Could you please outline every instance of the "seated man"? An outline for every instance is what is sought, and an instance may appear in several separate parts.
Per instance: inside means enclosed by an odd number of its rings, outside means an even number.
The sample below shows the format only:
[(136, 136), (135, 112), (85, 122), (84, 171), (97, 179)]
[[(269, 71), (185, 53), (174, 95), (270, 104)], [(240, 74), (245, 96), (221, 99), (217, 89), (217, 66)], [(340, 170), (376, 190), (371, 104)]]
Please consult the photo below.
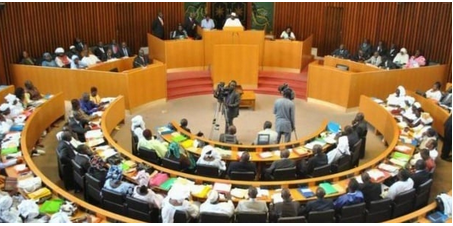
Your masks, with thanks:
[(358, 50), (357, 54), (353, 55), (351, 58), (351, 60), (357, 62), (361, 62), (361, 63), (365, 61), (367, 59), (363, 51), (362, 50)]
[(223, 27), (225, 28), (226, 27), (243, 27), (241, 22), (239, 18), (238, 20), (236, 13), (234, 12), (233, 11), (228, 19), (227, 18)]
[(351, 155), (348, 139), (347, 135), (346, 134), (342, 134), (338, 139), (337, 146), (335, 149), (327, 153), (328, 163), (328, 164), (332, 164), (332, 163), (337, 161), (344, 155)]
[(255, 176), (256, 174), (256, 166), (254, 163), (250, 162), (250, 154), (247, 152), (243, 152), (243, 154), (242, 154), (239, 162), (233, 161), (230, 163), (227, 171), (227, 175), (230, 176), (231, 172), (235, 171), (238, 172), (254, 172)]
[(317, 199), (313, 201), (309, 201), (305, 207), (301, 207), (299, 211), (299, 215), (305, 215), (307, 218), (311, 211), (326, 211), (334, 208), (333, 201), (329, 199), (324, 199), (325, 194), (325, 190), (321, 187), (318, 187), (316, 191), (316, 195)]
[(181, 118), (180, 125), (181, 128), (189, 133), (191, 133), (191, 130), (187, 127), (188, 125), (188, 120), (184, 118), (182, 120)]
[(259, 132), (258, 131), (257, 137), (254, 142), (254, 144), (259, 144), (259, 142), (258, 137), (261, 135), (269, 135), (269, 140), (268, 144), (277, 144), (277, 140), (278, 134), (277, 132), (271, 129), (272, 128), (272, 124), (270, 121), (266, 121), (263, 126), (263, 130)]
[(287, 28), (281, 33), (280, 38), (283, 39), (295, 40), (296, 38), (293, 32), (292, 33), (292, 29), (291, 26), (287, 26)]
[(445, 94), (443, 96), (438, 104), (442, 107), (447, 109), (451, 111), (452, 103), (452, 87), (449, 87), (449, 88)]
[(71, 138), (71, 134), (69, 132), (65, 131), (62, 136), (62, 140), (58, 143), (57, 151), (59, 154), (60, 161), (63, 169), (61, 173), (63, 178), (64, 186), (66, 190), (70, 190), (74, 189), (73, 169), (72, 167), (71, 160), (75, 159), (75, 154), (74, 150), (69, 142), (70, 142)]
[(434, 140), (437, 141), (437, 135), (436, 131), (432, 128), (428, 128), (422, 135), (419, 140), (419, 144), (418, 149), (423, 150), (421, 149), (426, 149), (427, 147), (428, 142), (430, 142), (430, 140)]
[(409, 60), (409, 56), (406, 49), (405, 48), (401, 48), (400, 52), (397, 54), (393, 60), (394, 63), (400, 67), (407, 65)]
[(212, 20), (208, 14), (206, 14), (204, 19), (201, 22), (201, 26), (203, 29), (210, 30), (215, 29), (215, 24), (213, 20)]
[(188, 34), (187, 34), (186, 30), (184, 30), (182, 25), (179, 22), (178, 26), (177, 31), (176, 29), (173, 33), (172, 31), (172, 35), (171, 39), (186, 39), (188, 38)]
[(90, 102), (91, 100), (94, 104), (98, 105), (102, 105), (101, 98), (98, 94), (98, 92), (97, 87), (93, 87), (95, 86), (91, 87), (90, 92)]
[(390, 70), (391, 69), (396, 69), (398, 68), (396, 64), (395, 63), (394, 64), (392, 59), (388, 57), (384, 57), (384, 59), (380, 65), (379, 66), (378, 64), (379, 68)]
[(107, 173), (108, 172), (106, 168), (105, 169), (106, 164), (102, 158), (97, 155), (94, 155), (91, 159), (90, 163), (90, 167), (87, 172), (89, 174), (98, 180), (99, 180), (100, 183), (99, 184), (100, 187), (103, 187), (106, 179)]
[(375, 51), (373, 55), (374, 56), (372, 56), (367, 60), (365, 60), (365, 63), (367, 63), (377, 67), (382, 64), (382, 59), (380, 55), (379, 56), (379, 52)]
[(332, 56), (344, 59), (348, 59), (349, 58), (349, 54), (348, 50), (344, 49), (344, 44), (341, 44), (340, 47), (330, 54), (332, 55)]
[(190, 197), (190, 189), (185, 186), (173, 186), (169, 191), (167, 197), (163, 200), (162, 205), (162, 209), (161, 213), (162, 217), (162, 223), (174, 223), (174, 215), (176, 211), (181, 211), (186, 213), (192, 218), (198, 218), (199, 212), (199, 203), (186, 200)]
[(360, 139), (356, 131), (349, 125), (347, 125), (346, 127), (345, 125), (344, 131), (343, 133), (347, 136), (348, 140), (348, 144), (351, 150), (354, 146)]
[(364, 41), (359, 47), (359, 51), (362, 51), (363, 53), (364, 58), (368, 59), (371, 56), (372, 52), (372, 48), (371, 44), (370, 44), (368, 39), (364, 39)]
[(328, 164), (328, 160), (326, 154), (324, 154), (323, 150), (321, 145), (318, 144), (313, 146), (313, 150), (314, 156), (309, 159), (308, 162), (303, 160), (301, 162), (300, 171), (301, 177), (305, 177), (312, 174), (315, 168), (323, 166)]
[(96, 104), (91, 101), (90, 100), (90, 95), (86, 92), (82, 94), (82, 98), (80, 100), (80, 106), (83, 111), (88, 115), (92, 115), (95, 112), (104, 110), (103, 109), (103, 107)]
[(76, 149), (74, 161), (80, 166), (81, 166), (84, 171), (87, 172), (90, 167), (91, 156), (93, 155), (92, 151), (91, 150), (87, 145), (83, 144), (80, 144)]
[[(272, 163), (270, 167), (264, 170), (264, 175), (265, 179), (270, 180), (268, 179), (273, 179), (273, 175), (275, 170), (278, 169), (283, 169), (295, 167), (295, 163), (294, 160), (290, 159), (289, 160), (290, 152), (286, 149), (280, 151), (280, 160), (277, 160)], [(279, 180), (279, 178), (274, 178), (277, 180)]]
[(258, 192), (256, 188), (252, 186), (250, 186), (248, 190), (248, 193), (249, 199), (239, 201), (239, 202), (235, 210), (236, 213), (246, 212), (248, 213), (252, 212), (257, 213), (267, 213), (268, 211), (267, 205), (265, 201), (257, 200), (256, 199)]
[(408, 64), (407, 63), (406, 68), (416, 68), (427, 65), (426, 64), (426, 59), (421, 55), (421, 51), (420, 50), (416, 50), (414, 56), (410, 57)]
[(64, 49), (61, 47), (60, 47), (55, 50), (55, 53), (57, 56), (56, 55), (55, 61), (59, 68), (60, 67), (66, 67), (66, 68), (70, 67), (71, 61), (67, 55), (65, 53)]
[(282, 202), (278, 202), (276, 203), (272, 198), (272, 202), (270, 204), (270, 221), (273, 222), (277, 222), (280, 217), (295, 217), (298, 215), (299, 209), (299, 203), (292, 200), (291, 194), (289, 189), (284, 187), (281, 191), (281, 197), (283, 200)]
[(365, 172), (361, 174), (362, 184), (359, 184), (359, 189), (362, 193), (364, 198), (364, 201), (368, 204), (373, 201), (380, 200), (381, 198), (381, 194), (382, 190), (381, 188), (381, 184), (371, 182), (371, 178), (367, 172)]
[(148, 150), (154, 150), (159, 158), (164, 158), (167, 151), (167, 149), (166, 142), (161, 142), (158, 140), (153, 138), (153, 136), (151, 130), (147, 129), (146, 128), (143, 132), (143, 138), (139, 139), (138, 145), (137, 148), (140, 149), (140, 148), (144, 148)]
[(106, 48), (105, 50), (104, 45), (102, 41), (99, 41), (97, 47), (96, 45), (96, 49), (94, 51), (95, 56), (102, 61), (106, 61)]
[(425, 162), (426, 170), (431, 173), (433, 173), (436, 167), (435, 161), (431, 158), (429, 154), (429, 150), (427, 149), (422, 149), (420, 152), (421, 159)]
[(433, 85), (433, 87), (427, 91), (426, 92), (425, 94), (426, 98), (430, 99), (436, 102), (439, 102), (441, 100), (442, 96), (442, 92), (440, 91), (441, 85), (441, 83), (439, 82), (435, 82)]
[(133, 197), (140, 200), (147, 202), (150, 206), (152, 209), (153, 207), (156, 208), (161, 209), (162, 206), (163, 196), (159, 194), (157, 194), (146, 186), (144, 185), (140, 185), (142, 186), (135, 186), (132, 196)]
[(88, 121), (81, 120), (81, 121), (79, 120), (75, 117), (69, 117), (69, 125), (72, 131), (77, 134), (77, 137), (80, 142), (86, 142), (85, 133), (91, 130), (91, 129), (89, 126)]
[(220, 202), (219, 199), (219, 194), (216, 190), (212, 190), (208, 193), (206, 201), (200, 206), (200, 213), (214, 213), (227, 215), (228, 217), (232, 217), (234, 213), (234, 207), (235, 209), (233, 202), (231, 201), (231, 197), (230, 193), (225, 193), (225, 197), (227, 200), (227, 202)]
[(417, 189), (420, 185), (424, 183), (430, 179), (430, 174), (426, 169), (426, 165), (423, 159), (418, 159), (415, 165), (415, 171), (411, 176), (412, 181), (413, 179), (414, 184), (414, 188)]
[(75, 99), (72, 99), (71, 101), (71, 105), (72, 107), (69, 115), (70, 117), (74, 117), (77, 121), (83, 122), (84, 124), (88, 124), (88, 122), (94, 119), (98, 118), (98, 116), (96, 115), (88, 115), (81, 109), (79, 100)]
[(220, 155), (212, 146), (208, 145), (204, 147), (203, 147), (201, 155), (197, 162), (197, 165), (210, 166), (216, 167), (217, 168), (222, 171), (225, 171), (226, 169), (226, 165), (224, 161), (223, 162)]
[(401, 169), (396, 177), (400, 180), (391, 185), (388, 190), (388, 191), (385, 195), (384, 193), (384, 198), (388, 198), (392, 200), (398, 195), (413, 188), (414, 184), (413, 180), (410, 177), (410, 173), (405, 169)]
[(348, 193), (341, 196), (334, 202), (334, 207), (337, 211), (342, 209), (342, 207), (357, 204), (363, 202), (364, 202), (364, 198), (362, 192), (358, 190), (359, 188), (359, 184), (355, 178), (353, 178), (349, 180), (348, 187)]
[(137, 115), (131, 119), (131, 131), (132, 131), (134, 135), (138, 137), (138, 140), (143, 139), (143, 132), (146, 128), (146, 126), (142, 116), (141, 115)]
[[(432, 160), (435, 161), (437, 158), (439, 154), (438, 155), (437, 146), (438, 144), (436, 140), (432, 139), (433, 140), (429, 140), (426, 145), (426, 150), (428, 150), (429, 155)], [(421, 152), (415, 154), (411, 160), (410, 163), (411, 165), (415, 165), (416, 161), (420, 160), (418, 159), (422, 159), (421, 156)]]
[(236, 133), (236, 127), (233, 125), (232, 125), (228, 127), (228, 129), (227, 134), (221, 134), (219, 140), (219, 141), (224, 143), (239, 144), (239, 143), (235, 135)]
[(89, 66), (87, 64), (79, 60), (79, 57), (77, 55), (73, 55), (72, 57), (72, 61), (70, 65), (70, 68), (73, 69), (85, 69)]
[(133, 66), (134, 68), (141, 67), (146, 67), (149, 63), (150, 65), (150, 59), (144, 54), (144, 50), (142, 49), (139, 50), (139, 55), (134, 59)]

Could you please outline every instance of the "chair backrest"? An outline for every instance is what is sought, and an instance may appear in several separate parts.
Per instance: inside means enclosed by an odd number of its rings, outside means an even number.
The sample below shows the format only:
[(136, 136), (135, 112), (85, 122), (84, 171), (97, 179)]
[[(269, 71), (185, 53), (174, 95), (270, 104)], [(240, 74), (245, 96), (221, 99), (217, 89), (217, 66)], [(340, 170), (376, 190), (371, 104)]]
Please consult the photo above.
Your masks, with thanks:
[(266, 223), (267, 221), (267, 213), (246, 212), (238, 212), (236, 215), (236, 219), (237, 223)]
[(292, 167), (290, 168), (283, 168), (274, 170), (273, 177), (276, 180), (291, 180), (295, 179), (296, 171), (296, 167)]
[(85, 171), (80, 165), (76, 163), (74, 159), (72, 159), (71, 162), (73, 170), (73, 171), (74, 180), (78, 186), (82, 189), (84, 189), (85, 185)]
[(305, 216), (297, 216), (295, 217), (281, 217), (278, 219), (278, 223), (306, 223), (306, 221)]
[(201, 165), (197, 165), (196, 168), (196, 174), (202, 176), (218, 178), (219, 176), (219, 171), (218, 167), (212, 166)]
[(392, 218), (396, 218), (409, 213), (412, 212), (412, 211), (414, 207), (415, 189), (414, 190), (413, 188), (409, 190), (399, 194), (394, 198), (393, 203), (393, 207)]
[(431, 188), (433, 181), (431, 178), (424, 183), (419, 186), (416, 190), (416, 195), (415, 201), (414, 208), (417, 209), (421, 208), (427, 205), (430, 193)]
[(373, 201), (372, 201), (368, 204), (367, 209), (366, 219), (366, 223), (378, 223), (383, 222), (390, 219), (391, 218), (392, 210), (392, 200), (388, 198), (387, 198), (379, 200)]
[(319, 177), (324, 176), (330, 174), (330, 172), (331, 166), (327, 164), (327, 165), (322, 166), (314, 168), (313, 172), (311, 176), (314, 177)]
[(101, 190), (102, 198), (102, 207), (107, 210), (118, 214), (125, 215), (125, 204), (124, 195), (118, 192), (110, 190), (104, 188)]
[(138, 154), (137, 146), (139, 141), (138, 138), (132, 130), (131, 132), (131, 146), (132, 154), (133, 154), (137, 156)]
[(161, 164), (161, 160), (158, 156), (155, 150), (151, 149), (151, 150), (148, 149), (143, 147), (139, 147), (138, 150), (138, 154), (141, 159), (148, 161), (155, 164), (159, 165)]
[(255, 173), (253, 172), (246, 172), (232, 171), (229, 176), (231, 180), (239, 180), (250, 181), (254, 181), (255, 179)]
[(308, 217), (308, 223), (332, 223), (335, 221), (334, 218), (335, 212), (332, 208), (331, 210), (321, 211), (313, 211), (309, 212)]
[(270, 144), (270, 135), (268, 134), (258, 134), (257, 141), (257, 145), (266, 145)]
[(177, 210), (176, 211), (173, 218), (173, 222), (176, 223), (188, 223), (190, 220), (189, 216), (188, 216), (187, 212), (183, 211)]
[(350, 169), (350, 164), (351, 156), (349, 155), (344, 155), (341, 157), (340, 158), (337, 163), (338, 165), (338, 172), (340, 172), (345, 171)]
[(237, 140), (235, 135), (228, 134), (224, 134), (224, 143), (235, 144), (237, 143)]
[(62, 166), (60, 158), (60, 154), (57, 148), (56, 150), (57, 162), (59, 177), (61, 179), (63, 179), (63, 164)]
[(129, 195), (126, 198), (126, 213), (128, 217), (147, 222), (152, 222), (151, 215), (151, 209), (148, 203), (142, 200), (137, 199)]
[(361, 223), (365, 222), (365, 212), (366, 206), (365, 202), (347, 206), (343, 206), (341, 210), (341, 216), (339, 222), (342, 223)]
[(171, 160), (173, 159), (163, 158), (162, 161), (162, 166), (168, 169), (179, 171), (181, 170), (181, 166), (179, 161)]
[(228, 216), (224, 214), (212, 213), (207, 213), (205, 212), (200, 214), (200, 223), (229, 223), (231, 222), (231, 218)]
[(352, 149), (351, 148), (352, 153), (351, 162), (351, 168), (355, 167), (359, 165), (360, 154), (360, 150), (362, 142), (361, 138), (356, 144), (355, 143)]

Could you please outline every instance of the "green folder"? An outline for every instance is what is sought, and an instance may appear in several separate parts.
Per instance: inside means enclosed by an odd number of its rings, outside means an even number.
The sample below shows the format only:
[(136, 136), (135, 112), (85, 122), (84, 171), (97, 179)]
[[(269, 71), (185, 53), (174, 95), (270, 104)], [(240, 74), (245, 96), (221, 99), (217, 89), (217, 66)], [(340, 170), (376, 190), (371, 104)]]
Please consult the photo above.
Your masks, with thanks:
[(337, 193), (338, 191), (329, 183), (326, 182), (324, 183), (319, 184), (319, 187), (323, 188), (325, 191), (327, 195)]
[(64, 201), (61, 199), (52, 199), (54, 200), (49, 200), (45, 201), (41, 207), (40, 206), (39, 212), (43, 214), (50, 213), (48, 214), (52, 214), (57, 212), (61, 209), (60, 208)]
[(393, 152), (392, 157), (392, 158), (397, 159), (401, 161), (409, 162), (408, 161), (410, 160), (411, 156), (400, 152)]
[(177, 142), (179, 143), (184, 141), (188, 139), (188, 138), (183, 135), (179, 134), (181, 135), (179, 135), (172, 137), (172, 141)]
[(170, 178), (167, 180), (159, 186), (159, 188), (166, 191), (170, 190), (170, 189), (174, 183), (177, 179), (178, 178)]
[(7, 147), (9, 148), (5, 148), (1, 149), (1, 155), (13, 154), (18, 152), (18, 147)]

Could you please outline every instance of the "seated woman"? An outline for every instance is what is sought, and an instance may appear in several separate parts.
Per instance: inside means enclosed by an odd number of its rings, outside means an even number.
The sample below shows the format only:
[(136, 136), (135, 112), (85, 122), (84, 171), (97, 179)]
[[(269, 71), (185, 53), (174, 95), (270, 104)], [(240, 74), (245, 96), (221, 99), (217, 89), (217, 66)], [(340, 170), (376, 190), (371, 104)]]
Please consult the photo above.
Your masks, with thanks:
[(145, 122), (143, 121), (143, 117), (139, 115), (136, 116), (131, 119), (132, 126), (131, 124), (131, 130), (135, 136), (137, 136), (139, 141), (140, 140), (143, 139), (143, 132), (146, 128), (145, 126)]
[(21, 55), (21, 59), (19, 63), (21, 64), (28, 65), (35, 65), (36, 63), (36, 59), (30, 57), (27, 51), (23, 51)]
[(55, 50), (55, 53), (57, 56), (56, 55), (55, 61), (58, 66), (58, 67), (62, 67), (69, 68), (71, 63), (71, 61), (67, 55), (65, 53), (64, 49), (61, 47), (60, 47)]
[(82, 62), (87, 65), (90, 66), (95, 64), (101, 62), (98, 57), (97, 57), (88, 50), (83, 50), (81, 53), (82, 57), (81, 62)]
[(228, 127), (228, 133), (224, 134), (221, 134), (219, 138), (219, 141), (224, 143), (239, 144), (239, 143), (236, 136), (235, 137), (236, 131), (237, 131), (235, 126), (233, 125), (232, 125)]
[(54, 59), (53, 61), (51, 54), (47, 52), (43, 54), (43, 60), (41, 64), (44, 67), (58, 67), (58, 66), (55, 61)]
[(137, 147), (137, 149), (144, 148), (148, 150), (154, 150), (159, 158), (164, 158), (167, 151), (167, 149), (166, 142), (161, 142), (158, 140), (153, 138), (153, 136), (151, 130), (147, 129), (146, 128), (143, 132), (143, 138), (139, 140)]
[(140, 185), (142, 186), (135, 186), (132, 196), (133, 197), (135, 198), (146, 202), (152, 207), (160, 209), (162, 208), (162, 202), (164, 198), (162, 195), (154, 193), (151, 189), (148, 189), (148, 187), (144, 185)]
[(394, 107), (398, 107), (396, 108), (403, 107), (405, 104), (405, 99), (406, 95), (405, 88), (402, 86), (398, 86), (396, 91), (395, 92), (395, 93), (389, 95), (387, 99), (387, 105)]
[(105, 169), (106, 164), (103, 160), (102, 158), (97, 155), (94, 155), (91, 160), (90, 163), (90, 167), (87, 172), (89, 174), (100, 181), (100, 182), (99, 186), (103, 187), (106, 179), (107, 173), (108, 172), (106, 168)]
[(295, 40), (296, 39), (294, 33), (293, 34), (291, 26), (287, 26), (287, 28), (281, 33), (280, 38), (283, 39)]
[(12, 94), (9, 94), (5, 96), (5, 99), (10, 106), (10, 109), (11, 113), (10, 113), (13, 118), (19, 115), (24, 111), (24, 107), (23, 107), (21, 102), (20, 101), (16, 96)]
[(201, 155), (197, 162), (197, 165), (212, 166), (217, 168), (222, 171), (226, 171), (226, 165), (224, 161), (222, 161), (220, 154), (210, 145), (206, 145), (208, 146), (203, 147)]
[(107, 48), (106, 54), (105, 61), (110, 61), (117, 60), (117, 58), (115, 54), (114, 54), (112, 49), (110, 47), (108, 50)]
[(397, 54), (393, 60), (394, 63), (400, 67), (407, 65), (409, 61), (409, 56), (406, 49), (405, 48), (401, 48), (400, 52)]
[(416, 50), (414, 56), (410, 57), (408, 64), (407, 63), (406, 68), (416, 68), (427, 65), (426, 64), (426, 60), (421, 54), (420, 50)]
[(122, 174), (120, 177), (116, 178), (110, 178), (105, 181), (104, 188), (108, 189), (106, 190), (114, 191), (120, 193), (124, 195), (131, 194), (134, 187), (134, 185), (128, 182), (122, 181), (121, 182), (122, 176)]
[(193, 156), (184, 149), (180, 147), (180, 146), (177, 142), (173, 142), (169, 144), (167, 153), (165, 154), (165, 158), (175, 161), (179, 161), (181, 170), (192, 170), (195, 168), (196, 164), (195, 159), (194, 161)]
[[(30, 80), (26, 80), (24, 84), (25, 88), (25, 92), (26, 98), (30, 99), (31, 100), (38, 100), (42, 98), (42, 96), (39, 91), (33, 84)], [(28, 94), (28, 98), (27, 96)]]
[(187, 39), (188, 37), (187, 32), (184, 30), (182, 25), (180, 24), (178, 24), (178, 28), (177, 30), (173, 32), (173, 34), (171, 38), (174, 39)]
[(441, 83), (439, 82), (435, 82), (433, 85), (433, 87), (427, 91), (426, 90), (425, 96), (426, 94), (426, 98), (430, 99), (437, 103), (438, 102), (441, 100), (442, 96), (442, 92), (440, 91), (441, 85)]

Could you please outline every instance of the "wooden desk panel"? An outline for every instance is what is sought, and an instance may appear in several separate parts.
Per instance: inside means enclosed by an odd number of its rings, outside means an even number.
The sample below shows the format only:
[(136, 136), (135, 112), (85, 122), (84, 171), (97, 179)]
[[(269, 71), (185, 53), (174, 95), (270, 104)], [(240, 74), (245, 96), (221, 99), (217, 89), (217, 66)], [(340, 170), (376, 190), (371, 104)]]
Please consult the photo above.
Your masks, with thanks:
[(302, 47), (302, 56), (301, 69), (305, 68), (313, 59), (314, 58), (312, 54), (312, 48), (313, 38), (313, 34), (306, 38), (307, 39), (303, 40)]
[(158, 38), (153, 35), (148, 33), (147, 36), (147, 41), (149, 49), (149, 58), (152, 59), (156, 59), (161, 62), (166, 63), (166, 54), (165, 41)]
[(204, 64), (204, 57), (203, 40), (165, 40), (166, 59), (167, 69), (180, 68), (185, 68), (198, 67), (203, 68)]
[(272, 67), (285, 68), (296, 69), (300, 71), (301, 67), (302, 57), (302, 47), (303, 43), (299, 41), (281, 40), (269, 41), (271, 40), (264, 40), (264, 46), (263, 67)]
[(376, 67), (367, 65), (363, 63), (360, 63), (356, 62), (346, 59), (337, 58), (330, 56), (325, 56), (324, 59), (324, 66), (336, 67), (337, 64), (347, 65), (349, 67), (349, 71), (352, 72), (361, 72), (374, 71), (378, 71), (383, 70)]
[[(0, 103), (4, 103), (7, 101), (3, 98), (6, 97), (9, 93), (14, 94), (15, 92), (15, 87), (14, 85), (10, 85), (5, 87), (0, 90)], [(24, 88), (23, 84), (19, 87), (23, 87)]]
[(211, 76), (214, 84), (218, 84), (220, 82), (226, 82), (234, 80), (244, 88), (257, 88), (258, 80), (258, 46), (254, 45), (216, 45), (214, 47), (215, 55), (213, 56)]
[(133, 68), (133, 64), (134, 58), (137, 56), (132, 56), (134, 57), (121, 58), (114, 60), (93, 65), (86, 70), (106, 71), (109, 71), (115, 68), (117, 68), (119, 72), (124, 72), (122, 71), (128, 70)]

